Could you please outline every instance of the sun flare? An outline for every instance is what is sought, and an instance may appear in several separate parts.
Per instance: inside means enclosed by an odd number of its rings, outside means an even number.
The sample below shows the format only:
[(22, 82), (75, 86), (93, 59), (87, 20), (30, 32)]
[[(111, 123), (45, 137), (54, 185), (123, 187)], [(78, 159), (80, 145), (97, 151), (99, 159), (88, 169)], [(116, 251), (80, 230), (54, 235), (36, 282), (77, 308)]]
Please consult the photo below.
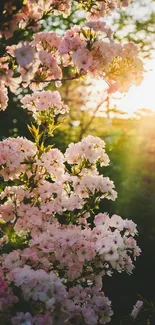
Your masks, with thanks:
[(137, 110), (142, 108), (146, 108), (155, 111), (155, 101), (154, 97), (155, 85), (154, 87), (155, 79), (155, 59), (151, 59), (146, 65), (146, 71), (144, 74), (144, 78), (140, 86), (131, 86), (131, 87), (127, 94), (124, 95), (121, 99), (115, 100), (115, 102), (118, 108), (122, 109), (130, 115), (131, 115)]
[[(121, 94), (117, 92), (113, 94), (112, 95), (110, 99), (110, 106), (115, 106), (119, 109), (127, 113), (127, 117), (132, 117), (134, 113), (138, 110), (143, 108), (148, 109), (155, 111), (155, 101), (154, 97), (155, 85), (154, 87), (155, 81), (155, 58), (148, 60), (145, 66), (144, 78), (142, 82), (139, 86), (132, 85), (127, 93), (123, 93)], [(96, 100), (96, 97), (98, 100), (98, 95), (95, 94), (100, 93), (102, 93), (102, 95), (107, 88), (105, 81), (101, 80), (96, 80), (95, 83), (95, 88), (94, 86), (92, 87), (94, 91), (93, 97), (93, 101), (92, 108), (94, 108)], [(97, 114), (102, 116), (102, 110)], [(89, 106), (90, 108), (90, 104), (89, 102)]]

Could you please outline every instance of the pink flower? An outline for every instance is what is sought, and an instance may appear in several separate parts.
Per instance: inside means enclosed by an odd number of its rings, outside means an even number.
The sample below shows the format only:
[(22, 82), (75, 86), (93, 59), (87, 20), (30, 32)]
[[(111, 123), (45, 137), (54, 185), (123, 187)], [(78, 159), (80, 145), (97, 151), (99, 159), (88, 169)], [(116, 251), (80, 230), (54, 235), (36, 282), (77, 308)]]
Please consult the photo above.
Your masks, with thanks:
[(51, 112), (52, 116), (55, 115), (64, 114), (68, 112), (69, 110), (68, 106), (64, 104), (58, 91), (54, 91), (46, 90), (48, 91), (42, 90), (44, 91), (36, 92), (35, 92), (31, 95), (26, 95), (26, 96), (22, 98), (21, 103), (22, 103), (24, 108), (28, 109), (28, 110), (33, 112), (33, 115), (36, 120), (39, 121), (39, 117), (38, 113), (46, 110), (50, 112), (49, 113)]
[(72, 54), (72, 59), (75, 64), (76, 62), (76, 64), (78, 68), (83, 70), (86, 71), (90, 68), (93, 63), (93, 57), (92, 59), (91, 54), (88, 50), (84, 49), (81, 49), (81, 48), (79, 49)]
[(26, 43), (22, 43), (19, 48), (19, 45), (18, 48), (15, 49), (15, 56), (17, 60), (17, 62), (21, 67), (25, 67), (29, 65), (29, 64), (33, 62), (34, 58), (34, 49), (30, 44)]
[(61, 36), (60, 36), (53, 32), (41, 32), (34, 35), (34, 41), (31, 43), (36, 46), (37, 50), (45, 50), (50, 52), (55, 49), (58, 49), (60, 45), (61, 41)]
[(25, 138), (19, 137), (15, 138), (9, 138), (4, 140), (0, 142), (0, 163), (4, 168), (0, 170), (0, 174), (5, 178), (3, 179), (14, 179), (17, 177), (27, 169), (27, 165), (22, 164), (24, 161), (34, 156), (36, 152), (37, 149), (34, 143), (30, 141)]
[(99, 214), (95, 216), (94, 222), (95, 226), (101, 225), (105, 225), (109, 226), (109, 223), (110, 219), (107, 213), (101, 214), (103, 213), (99, 213)]
[(110, 227), (114, 228), (112, 227), (119, 229), (121, 231), (123, 230), (124, 226), (124, 221), (121, 217), (117, 215), (113, 215), (110, 219), (110, 223), (109, 221)]
[(143, 304), (143, 301), (138, 300), (133, 308), (132, 313), (131, 311), (131, 316), (135, 319), (139, 313), (141, 308), (142, 308)]
[(4, 279), (4, 275), (1, 269), (0, 280), (0, 312), (5, 312), (11, 308), (12, 308), (12, 306), (18, 302), (18, 298), (12, 294), (12, 292), (8, 285), (8, 284)]
[(124, 7), (130, 6), (129, 5), (131, 1), (132, 0), (123, 0), (122, 5)]
[(0, 110), (4, 111), (7, 107), (8, 101), (8, 93), (7, 89), (2, 81), (1, 83), (0, 81)]
[(105, 35), (109, 38), (111, 38), (113, 32), (112, 31), (109, 27), (107, 27), (106, 23), (102, 21), (98, 20), (99, 21), (89, 21), (86, 23), (86, 27), (87, 26), (97, 32), (101, 32), (105, 34), (107, 34)]

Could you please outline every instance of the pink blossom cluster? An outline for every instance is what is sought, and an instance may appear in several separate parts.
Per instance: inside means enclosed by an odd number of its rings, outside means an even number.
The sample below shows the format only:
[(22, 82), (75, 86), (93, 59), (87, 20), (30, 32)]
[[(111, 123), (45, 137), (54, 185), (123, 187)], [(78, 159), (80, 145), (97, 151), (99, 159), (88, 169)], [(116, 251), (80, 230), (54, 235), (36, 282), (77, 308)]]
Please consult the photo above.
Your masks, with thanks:
[(35, 92), (31, 94), (33, 95), (27, 95), (22, 98), (21, 102), (23, 105), (23, 107), (32, 112), (35, 119), (39, 119), (39, 112), (47, 111), (52, 114), (51, 115), (55, 116), (60, 114), (64, 114), (68, 113), (69, 109), (68, 106), (63, 103), (61, 99), (60, 93), (57, 91), (51, 92), (53, 91), (47, 90), (48, 91), (43, 90), (45, 91)]
[(66, 294), (67, 294), (64, 286), (59, 278), (52, 272), (51, 271), (48, 275), (44, 270), (40, 269), (36, 270), (31, 269), (31, 267), (27, 265), (23, 266), (25, 267), (20, 268), (16, 268), (11, 271), (7, 277), (9, 281), (13, 281), (15, 285), (16, 286), (21, 288), (22, 293), (23, 297), (26, 301), (31, 299), (35, 301), (40, 301), (44, 303), (47, 309), (51, 309), (54, 305), (61, 302), (65, 298)]
[[(0, 197), (6, 201), (0, 207), (1, 218), (5, 222), (14, 220), (16, 213), (18, 214), (18, 219), (14, 226), (17, 231), (24, 231), (40, 225), (51, 215), (58, 213), (62, 214), (65, 211), (71, 211), (84, 209), (90, 197), (94, 199), (97, 205), (101, 198), (105, 198), (115, 200), (117, 195), (114, 189), (114, 184), (109, 178), (99, 174), (96, 165), (98, 163), (106, 166), (110, 160), (104, 150), (105, 143), (97, 137), (89, 136), (76, 144), (71, 144), (64, 154), (56, 148), (51, 148), (41, 154), (37, 151), (37, 148), (34, 143), (26, 139), (18, 137), (17, 139), (9, 138), (0, 142), (1, 154), (1, 168), (0, 173), (5, 180), (12, 179), (10, 180), (19, 179), (23, 182), (23, 174), (29, 183), (32, 179), (36, 184), (35, 188), (29, 190), (25, 185), (20, 186), (6, 187)], [(24, 203), (24, 197), (31, 200), (36, 206)], [(91, 141), (93, 145), (90, 150)], [(40, 202), (36, 204), (36, 199)], [(77, 154), (79, 155), (77, 162)]]
[[(97, 325), (99, 320), (100, 324), (105, 324), (109, 322), (113, 313), (111, 309), (111, 303), (108, 298), (104, 296), (104, 293), (99, 290), (96, 286), (85, 288), (79, 285), (78, 286), (70, 288), (68, 293), (66, 295), (65, 300), (60, 304), (56, 306), (55, 310), (58, 310), (52, 313), (48, 311), (45, 314), (45, 315), (33, 317), (30, 313), (19, 313), (14, 317), (12, 319), (12, 324), (26, 324), (29, 320), (28, 324), (43, 325), (64, 325), (66, 324), (71, 325), (74, 320), (74, 324), (80, 325), (82, 320), (84, 324), (93, 325)], [(25, 321), (24, 323), (21, 321)]]
[(89, 5), (88, 7), (88, 1), (86, 0), (82, 1), (78, 0), (82, 5), (82, 9), (83, 7), (88, 13), (88, 17), (91, 17), (91, 19), (97, 19), (111, 13), (114, 10), (121, 7), (121, 6), (126, 7), (129, 5), (130, 1), (131, 0), (106, 0), (108, 1), (100, 0), (96, 1), (90, 0)]
[(96, 20), (98, 21), (94, 20), (96, 21), (88, 21), (86, 24), (86, 26), (90, 28), (91, 29), (92, 29), (96, 32), (104, 33), (106, 37), (107, 36), (110, 40), (110, 36), (111, 37), (113, 32), (112, 32), (111, 28), (109, 28), (105, 22), (101, 20)]
[(39, 32), (41, 33), (36, 33), (34, 36), (34, 42), (33, 40), (32, 44), (35, 45), (37, 50), (40, 51), (46, 51), (50, 52), (50, 51), (54, 53), (59, 47), (61, 42), (61, 36), (54, 32)]
[[(32, 45), (35, 49), (35, 50), (38, 55), (38, 60), (39, 70), (37, 70), (37, 73), (33, 77), (37, 80), (42, 80), (47, 82), (49, 80), (57, 79), (61, 79), (62, 77), (62, 71), (61, 60), (62, 60), (59, 55), (58, 51), (61, 41), (61, 37), (55, 33), (53, 32), (40, 32), (42, 33), (37, 33), (34, 37), (34, 41), (32, 41)], [(43, 85), (39, 84), (38, 87), (43, 87)], [(36, 87), (36, 85), (33, 86)]]
[[(127, 43), (122, 45), (113, 41), (111, 37), (112, 33), (111, 29), (102, 21), (89, 21), (84, 27), (76, 26), (65, 32), (64, 36), (60, 36), (53, 32), (43, 32), (35, 34), (33, 42), (25, 42), (7, 47), (7, 52), (1, 61), (1, 71), (2, 81), (0, 84), (0, 107), (3, 111), (7, 105), (7, 91), (6, 87), (9, 87), (12, 92), (15, 92), (20, 82), (24, 87), (29, 86), (33, 91), (37, 90), (41, 90), (47, 86), (50, 81), (54, 81), (57, 86), (61, 86), (61, 81), (64, 82), (64, 69), (69, 68), (71, 72), (71, 79), (74, 79), (89, 75), (94, 78), (101, 78), (105, 80), (108, 86), (108, 91), (113, 92), (118, 91), (123, 92), (127, 92), (129, 88), (132, 84), (139, 85), (143, 78), (143, 63), (138, 54), (138, 48), (132, 43)], [(10, 59), (14, 64), (16, 70), (10, 70), (9, 65)], [(20, 77), (14, 78), (14, 72), (20, 73)]]
[(7, 47), (7, 51), (12, 58), (12, 59), (17, 61), (18, 65), (18, 72), (20, 73), (24, 88), (28, 85), (34, 90), (41, 90), (46, 86), (48, 81), (62, 78), (62, 71), (61, 60), (62, 60), (58, 54), (58, 49), (60, 45), (61, 40), (60, 36), (53, 32), (41, 32), (34, 35), (34, 40), (30, 43), (27, 42)]
[[(81, 323), (90, 325), (105, 324), (109, 322), (113, 313), (109, 299), (105, 297), (102, 291), (102, 277), (106, 274), (111, 275), (114, 269), (120, 272), (125, 271), (130, 274), (134, 268), (133, 261), (140, 254), (140, 250), (134, 238), (137, 233), (136, 226), (131, 220), (123, 220), (118, 214), (110, 217), (105, 213), (95, 214), (95, 210), (101, 200), (105, 198), (114, 200), (116, 196), (113, 182), (107, 177), (100, 175), (97, 168), (98, 164), (105, 167), (110, 162), (105, 150), (105, 142), (97, 137), (88, 136), (78, 143), (69, 145), (64, 154), (56, 148), (48, 148), (41, 152), (34, 143), (23, 138), (9, 138), (0, 142), (1, 151), (1, 175), (7, 180), (15, 180), (15, 186), (6, 186), (0, 195), (0, 216), (2, 227), (11, 227), (14, 238), (22, 240), (27, 244), (21, 248), (13, 249), (8, 253), (1, 254), (1, 266), (5, 276), (1, 286), (6, 283), (9, 293), (12, 287), (18, 289), (23, 301), (33, 301), (34, 308), (28, 308), (26, 313), (19, 312), (17, 298), (9, 298), (18, 314), (12, 316), (11, 324), (29, 323), (38, 325), (47, 324), (70, 324), (77, 318), (77, 324)], [(1, 251), (10, 242), (9, 233), (5, 232), (4, 239), (0, 243)], [(43, 311), (39, 317), (36, 311), (39, 305)], [(19, 185), (16, 185), (16, 179), (18, 179)]]
[(65, 157), (69, 164), (75, 165), (82, 164), (80, 163), (86, 164), (88, 161), (90, 164), (94, 164), (98, 163), (102, 166), (107, 166), (109, 163), (109, 158), (104, 149), (105, 145), (105, 142), (98, 137), (94, 137), (90, 135), (89, 135), (80, 142), (75, 144), (76, 143), (71, 143), (65, 153)]
[(98, 78), (102, 78), (109, 84), (110, 92), (118, 90), (125, 93), (129, 88), (132, 83), (138, 85), (140, 84), (142, 80), (143, 64), (140, 58), (138, 58), (138, 51), (136, 46), (132, 43), (127, 43), (123, 45), (114, 42), (107, 39), (101, 39), (96, 37), (96, 34), (93, 38), (91, 29), (97, 30), (100, 29), (106, 31), (108, 37), (110, 37), (111, 33), (102, 23), (100, 24), (89, 22), (91, 23), (87, 23), (87, 27), (82, 28), (78, 27), (74, 27), (66, 32), (63, 38), (59, 48), (60, 53), (62, 56), (67, 55), (69, 56), (76, 68), (78, 68), (81, 74), (85, 74), (89, 73), (93, 77)]
[[(7, 40), (13, 36), (14, 31), (20, 28), (24, 29), (25, 27), (29, 27), (29, 24), (35, 31), (39, 26), (39, 21), (43, 18), (48, 14), (52, 13), (57, 15), (62, 14), (67, 17), (71, 12), (72, 0), (36, 0), (38, 1), (32, 0), (26, 0), (28, 1), (23, 1), (23, 5), (18, 9), (15, 4), (13, 6), (11, 2), (7, 1), (4, 5), (3, 11), (5, 19), (1, 28), (0, 33), (0, 37), (4, 36)], [(97, 19), (106, 15), (110, 13), (121, 6), (128, 6), (131, 0), (106, 0), (108, 1), (101, 0), (97, 1), (89, 0), (83, 0), (85, 1), (78, 0), (77, 3), (79, 3), (80, 7), (86, 11), (91, 19)]]
[(25, 162), (25, 164), (28, 159), (34, 158), (33, 157), (36, 153), (37, 148), (35, 147), (34, 143), (30, 141), (25, 138), (19, 137), (15, 138), (8, 138), (0, 142), (0, 173), (4, 178), (4, 180), (17, 178), (20, 174), (24, 172), (27, 166), (23, 163)]
[[(109, 86), (111, 92), (118, 90), (124, 92), (128, 91), (129, 87), (133, 84), (139, 85), (142, 80), (143, 64), (141, 60), (138, 56), (138, 51), (136, 46), (132, 43), (127, 43), (122, 45), (111, 40), (111, 30), (101, 21), (93, 22), (86, 23), (87, 27), (80, 27), (76, 26), (66, 32), (63, 37), (58, 36), (54, 33), (49, 32), (36, 34), (34, 40), (31, 44), (37, 54), (36, 67), (29, 69), (27, 66), (25, 70), (21, 66), (21, 76), (25, 79), (32, 89), (42, 89), (47, 84), (48, 80), (63, 80), (63, 67), (69, 67), (74, 71), (78, 71), (79, 76), (88, 74), (93, 77), (97, 78), (101, 78), (105, 80)], [(24, 65), (25, 57), (27, 57), (28, 63), (31, 59), (31, 51), (28, 53), (25, 52), (22, 65)], [(16, 49), (16, 55), (17, 61), (20, 61), (20, 54)], [(23, 45), (22, 51), (26, 51)], [(101, 32), (102, 38), (100, 36)]]
[(22, 80), (21, 77), (16, 77), (15, 79), (13, 71), (9, 68), (9, 62), (7, 57), (1, 57), (0, 60), (0, 110), (4, 110), (7, 108), (8, 102), (8, 89), (6, 88), (9, 88), (11, 92), (15, 93), (17, 88), (18, 88), (21, 81)]
[[(130, 256), (134, 251), (134, 256), (138, 256), (140, 251), (133, 237), (136, 232), (136, 225), (132, 222), (127, 220), (123, 220), (118, 216), (115, 215), (110, 218), (105, 214), (100, 214), (95, 217), (95, 228), (92, 230), (73, 226), (65, 227), (58, 224), (54, 224), (42, 225), (45, 230), (39, 234), (31, 234), (33, 238), (30, 243), (30, 247), (23, 250), (16, 250), (9, 254), (2, 255), (2, 266), (5, 270), (8, 283), (13, 282), (15, 286), (20, 287), (22, 293), (23, 299), (27, 300), (31, 299), (37, 302), (39, 301), (44, 304), (47, 310), (53, 310), (61, 305), (61, 309), (66, 311), (66, 319), (80, 316), (84, 318), (85, 324), (98, 324), (99, 319), (101, 324), (109, 323), (112, 313), (110, 302), (101, 291), (103, 272), (96, 277), (94, 271), (93, 266), (108, 273), (108, 264), (114, 269), (116, 268), (119, 272), (125, 270), (130, 273), (133, 267)], [(67, 290), (67, 280), (72, 282), (80, 278), (91, 279), (92, 283), (97, 280), (96, 287), (89, 286), (84, 289), (80, 284)], [(60, 280), (50, 269), (56, 270), (56, 274), (63, 274), (64, 284)], [(82, 273), (81, 266), (85, 267)], [(125, 234), (121, 237), (121, 231)], [(67, 273), (62, 270), (69, 270)], [(109, 229), (115, 229), (114, 232)], [(13, 324), (17, 316), (13, 320)]]
[(131, 230), (134, 226), (134, 232), (136, 232), (136, 226), (132, 221), (124, 220), (119, 216), (115, 215), (110, 218), (104, 214), (100, 214), (95, 217), (106, 223), (104, 225), (101, 223), (95, 226), (92, 231), (89, 228), (83, 229), (79, 226), (72, 226), (65, 228), (60, 226), (60, 224), (54, 224), (40, 234), (35, 235), (29, 245), (33, 248), (37, 248), (44, 253), (48, 261), (50, 261), (50, 255), (52, 252), (52, 262), (56, 261), (58, 269), (64, 269), (66, 270), (64, 275), (71, 281), (72, 281), (81, 276), (81, 278), (84, 271), (84, 268), (86, 272), (86, 266), (94, 274), (95, 267), (97, 266), (106, 273), (110, 273), (111, 269), (115, 269), (120, 272), (124, 270), (131, 274), (133, 269), (133, 265), (130, 254), (135, 257), (140, 255), (140, 250), (137, 246), (136, 242), (132, 236), (136, 235)]
[[(42, 88), (44, 86), (44, 82), (42, 85), (42, 81), (46, 81), (56, 79), (61, 79), (62, 77), (62, 71), (61, 60), (62, 60), (59, 55), (58, 50), (59, 47), (61, 42), (61, 37), (55, 33), (51, 32), (40, 32), (42, 33), (37, 33), (34, 37), (34, 41), (31, 43), (36, 52), (38, 56), (38, 67), (37, 71), (34, 75), (34, 80), (36, 80), (38, 85), (32, 84), (31, 87), (38, 87)], [(25, 75), (28, 75), (27, 71)], [(38, 82), (41, 81), (41, 83)]]
[(2, 81), (1, 83), (0, 81), (0, 110), (5, 110), (7, 108), (8, 102), (8, 94), (7, 96), (8, 92), (7, 89)]
[(0, 271), (0, 312), (3, 312), (8, 309), (12, 307), (13, 305), (14, 304), (18, 302), (18, 298), (12, 294), (11, 288), (8, 287), (8, 283), (4, 280), (4, 275), (2, 269)]
[[(11, 321), (13, 325), (47, 325), (55, 325), (55, 322), (53, 320), (53, 316), (48, 312), (47, 312), (43, 315), (38, 316), (34, 317), (28, 312), (24, 313), (23, 312), (19, 312), (15, 315), (17, 316), (12, 317)], [(57, 324), (60, 325), (59, 321)], [(64, 324), (62, 323), (61, 323), (62, 325)]]
[[(77, 286), (70, 289), (69, 290), (69, 301), (67, 301), (67, 308), (69, 304), (69, 311), (77, 313), (81, 312), (85, 323), (90, 325), (93, 324), (93, 325), (98, 324), (98, 320), (100, 324), (105, 324), (109, 322), (113, 313), (111, 309), (111, 303), (107, 297), (105, 297), (103, 292), (101, 292), (99, 288), (95, 286), (91, 287), (88, 287), (83, 290), (83, 286), (77, 285)], [(72, 303), (70, 301), (71, 299)]]
[[(15, 31), (19, 28), (25, 29), (27, 27), (31, 26), (34, 30), (39, 28), (39, 21), (46, 15), (51, 13), (58, 14), (63, 14), (67, 15), (70, 13), (71, 5), (71, 0), (59, 0), (61, 1), (55, 0), (26, 0), (28, 1), (23, 1), (23, 5), (18, 9), (17, 9), (15, 4), (8, 1), (4, 4), (3, 12), (5, 18), (2, 26), (0, 32), (0, 37), (4, 36), (7, 40), (13, 36), (14, 31)], [(16, 13), (14, 13), (15, 8), (16, 9)]]

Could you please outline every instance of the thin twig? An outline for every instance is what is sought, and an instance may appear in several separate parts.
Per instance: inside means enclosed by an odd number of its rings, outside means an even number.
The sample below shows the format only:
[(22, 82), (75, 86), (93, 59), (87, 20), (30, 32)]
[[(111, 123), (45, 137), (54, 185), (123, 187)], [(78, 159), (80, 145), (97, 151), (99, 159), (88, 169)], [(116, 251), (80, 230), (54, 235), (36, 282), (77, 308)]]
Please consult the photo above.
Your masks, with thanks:
[[(32, 82), (39, 83), (46, 83), (59, 81), (62, 82), (73, 80), (78, 79), (82, 76), (79, 74), (77, 75), (76, 73), (76, 75), (72, 77), (64, 78), (61, 79), (59, 78), (47, 80), (31, 80), (31, 84)], [(28, 83), (25, 81), (21, 82), (24, 83)]]

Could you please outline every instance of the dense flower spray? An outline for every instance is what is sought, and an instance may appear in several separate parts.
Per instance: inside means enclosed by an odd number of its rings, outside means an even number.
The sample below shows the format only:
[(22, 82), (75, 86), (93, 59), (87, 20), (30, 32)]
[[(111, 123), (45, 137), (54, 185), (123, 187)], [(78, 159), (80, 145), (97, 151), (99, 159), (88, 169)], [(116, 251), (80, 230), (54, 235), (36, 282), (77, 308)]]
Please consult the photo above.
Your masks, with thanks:
[[(42, 18), (52, 14), (64, 14), (68, 15), (71, 7), (71, 1), (50, 1), (40, 0), (36, 1), (28, 0), (23, 2), (19, 10), (15, 10), (16, 14), (8, 10), (9, 2), (4, 6), (1, 35), (2, 39), (8, 46), (3, 46), (2, 51), (3, 55), (0, 59), (0, 110), (6, 110), (8, 99), (8, 88), (14, 93), (21, 83), (25, 87), (29, 86), (33, 90), (41, 90), (52, 81), (59, 87), (65, 79), (70, 80), (89, 76), (97, 79), (102, 78), (107, 82), (108, 92), (114, 92), (118, 90), (122, 92), (126, 92), (132, 84), (139, 85), (142, 80), (143, 64), (138, 55), (137, 47), (132, 43), (128, 43), (121, 45), (113, 40), (112, 31), (101, 18), (122, 5), (127, 5), (129, 1), (112, 0), (96, 1), (92, 0), (81, 1), (77, 1), (81, 8), (87, 12), (90, 20), (83, 26), (75, 26), (66, 32), (61, 36), (54, 32), (37, 32), (39, 29), (39, 23)], [(24, 41), (10, 46), (14, 31), (19, 28), (24, 30), (31, 27), (34, 31), (34, 36), (32, 41)], [(65, 72), (67, 67), (70, 73), (66, 78)], [(11, 8), (17, 7), (13, 4)], [(38, 28), (35, 27), (38, 23)]]
[[(7, 139), (0, 142), (0, 173), (4, 180), (13, 182), (11, 186), (6, 186), (0, 197), (2, 203), (0, 207), (1, 229), (1, 258), (2, 286), (0, 310), (3, 314), (10, 309), (10, 319), (12, 324), (64, 324), (71, 324), (76, 318), (76, 324), (105, 324), (110, 321), (112, 314), (111, 303), (102, 291), (102, 277), (106, 274), (111, 275), (114, 269), (120, 272), (125, 271), (130, 274), (134, 268), (132, 259), (141, 254), (134, 237), (137, 233), (136, 226), (132, 221), (124, 220), (118, 215), (109, 216), (105, 213), (95, 214), (101, 199), (115, 200), (117, 196), (112, 180), (98, 173), (98, 166), (107, 166), (110, 160), (105, 152), (105, 142), (98, 137), (88, 136), (78, 143), (71, 143), (64, 154), (57, 149), (50, 146), (46, 147), (44, 142), (45, 134), (49, 132), (47, 127), (42, 133), (38, 130), (42, 126), (41, 121), (48, 124), (49, 116), (54, 119), (57, 114), (62, 115), (68, 108), (63, 103), (57, 92), (43, 91), (24, 96), (22, 102), (24, 107), (35, 112), (34, 118), (38, 123), (38, 129), (33, 125), (29, 128), (34, 138), (34, 142), (20, 137)], [(22, 310), (21, 301), (26, 308), (26, 313)], [(39, 104), (42, 103), (39, 111)], [(44, 104), (41, 99), (43, 96)]]
[[(31, 42), (23, 42), (16, 45), (7, 46), (5, 54), (0, 60), (0, 106), (2, 110), (6, 109), (8, 100), (7, 89), (15, 92), (20, 84), (30, 87), (31, 93), (23, 97), (21, 101), (22, 106), (32, 115), (33, 122), (29, 129), (34, 141), (21, 137), (4, 139), (0, 144), (0, 175), (6, 183), (4, 189), (0, 194), (0, 222), (1, 226), (0, 235), (0, 248), (1, 252), (0, 265), (0, 321), (3, 325), (7, 324), (34, 325), (61, 325), (65, 324), (88, 325), (106, 324), (110, 321), (113, 314), (111, 303), (104, 294), (102, 282), (104, 275), (112, 275), (113, 271), (132, 273), (134, 267), (133, 261), (141, 252), (134, 238), (137, 233), (135, 222), (120, 217), (116, 214), (110, 217), (107, 213), (98, 213), (100, 201), (104, 199), (115, 200), (117, 195), (113, 181), (99, 173), (99, 167), (106, 167), (109, 163), (109, 158), (105, 151), (105, 142), (98, 137), (88, 136), (77, 143), (71, 143), (64, 153), (51, 145), (46, 145), (46, 139), (51, 136), (63, 117), (69, 110), (68, 106), (64, 103), (58, 91), (52, 91), (44, 89), (52, 79), (56, 83), (64, 81), (64, 68), (68, 68), (71, 72), (67, 79), (74, 79), (89, 75), (99, 78), (104, 78), (109, 86), (109, 91), (119, 90), (127, 91), (131, 83), (139, 84), (142, 78), (142, 62), (138, 57), (137, 48), (131, 43), (121, 45), (112, 41), (112, 32), (103, 21), (94, 20), (121, 5), (127, 5), (129, 1), (77, 1), (92, 19), (83, 27), (76, 26), (69, 30), (62, 36), (52, 32), (37, 32)], [(14, 29), (39, 21), (45, 12), (68, 14), (71, 6), (71, 1), (60, 1), (26, 0), (17, 12), (12, 14), (9, 24), (5, 22), (1, 31), (2, 37), (11, 38)], [(5, 4), (4, 14), (7, 8)]]

